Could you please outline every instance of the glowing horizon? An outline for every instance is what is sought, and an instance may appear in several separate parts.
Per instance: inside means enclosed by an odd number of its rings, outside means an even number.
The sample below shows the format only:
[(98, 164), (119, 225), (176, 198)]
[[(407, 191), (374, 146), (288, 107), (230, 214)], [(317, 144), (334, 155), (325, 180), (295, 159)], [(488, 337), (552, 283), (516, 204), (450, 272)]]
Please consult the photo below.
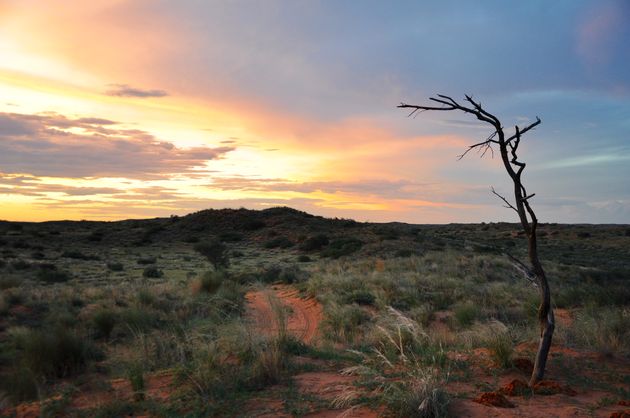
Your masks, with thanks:
[[(598, 3), (579, 2), (542, 13), (540, 5), (513, 10), (503, 7), (471, 10), (465, 2), (423, 8), (407, 2), (385, 10), (378, 3), (361, 8), (365, 15), (354, 16), (359, 4), (327, 2), (297, 6), (280, 0), (262, 4), (182, 2), (177, 8), (163, 1), (100, 0), (84, 4), (62, 1), (49, 4), (9, 1), (0, 8), (0, 220), (33, 221), (68, 219), (110, 220), (183, 214), (207, 208), (289, 206), (316, 214), (364, 220), (433, 223), (515, 220), (488, 191), (490, 186), (509, 191), (509, 183), (496, 160), (471, 158), (457, 163), (456, 156), (488, 131), (464, 115), (422, 115), (411, 120), (395, 108), (399, 101), (422, 102), (435, 92), (456, 95), (474, 93), (507, 124), (521, 123), (537, 115), (544, 121), (525, 146), (529, 188), (536, 191), (541, 219), (548, 222), (630, 223), (629, 140), (630, 82), (630, 59), (621, 52), (630, 39), (623, 17), (630, 17), (630, 8), (618, 0)], [(494, 39), (496, 48), (527, 47), (523, 40), (534, 35), (542, 52), (532, 54), (529, 74), (508, 64), (499, 69), (485, 62), (494, 50), (479, 40)], [(451, 23), (462, 22), (462, 34), (481, 31), (469, 46), (486, 45), (468, 53), (465, 41), (427, 41), (425, 30), (438, 31)], [(490, 25), (519, 15), (512, 35), (501, 41)], [(575, 174), (587, 176), (578, 184)], [(474, 91), (461, 90), (467, 83)]]

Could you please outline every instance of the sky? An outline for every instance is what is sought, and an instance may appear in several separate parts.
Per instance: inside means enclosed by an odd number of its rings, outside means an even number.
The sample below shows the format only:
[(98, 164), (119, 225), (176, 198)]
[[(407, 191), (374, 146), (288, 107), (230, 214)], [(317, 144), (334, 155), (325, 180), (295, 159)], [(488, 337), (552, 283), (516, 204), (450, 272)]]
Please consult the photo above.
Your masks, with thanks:
[(507, 131), (541, 118), (542, 124), (522, 137), (520, 156), (528, 164), (523, 177), (540, 222), (630, 224), (630, 2), (623, 0), (440, 1), (234, 0), (110, 0), (70, 1), (0, 0), (0, 219), (26, 221), (69, 219), (110, 220), (180, 215), (208, 208), (258, 208), (288, 206), (319, 215), (375, 222), (433, 223), (518, 221), (491, 192), (491, 186), (508, 197), (512, 186), (499, 158), (471, 153), (461, 160), (456, 159), (469, 145), (485, 139), (492, 130), (468, 115), (451, 112), (425, 112), (412, 117), (396, 106), (400, 103), (424, 104), (438, 92), (461, 100), (467, 93), (500, 118)]

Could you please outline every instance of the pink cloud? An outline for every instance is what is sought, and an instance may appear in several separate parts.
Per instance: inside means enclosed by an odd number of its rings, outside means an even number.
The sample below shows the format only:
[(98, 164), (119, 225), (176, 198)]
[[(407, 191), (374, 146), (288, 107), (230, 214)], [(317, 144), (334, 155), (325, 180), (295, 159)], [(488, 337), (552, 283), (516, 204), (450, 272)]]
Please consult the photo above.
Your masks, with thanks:
[(624, 8), (621, 4), (614, 2), (599, 4), (591, 10), (588, 16), (578, 28), (577, 34), (576, 51), (578, 55), (588, 67), (598, 67), (607, 65), (613, 57), (614, 49), (613, 42), (620, 31), (624, 22)]

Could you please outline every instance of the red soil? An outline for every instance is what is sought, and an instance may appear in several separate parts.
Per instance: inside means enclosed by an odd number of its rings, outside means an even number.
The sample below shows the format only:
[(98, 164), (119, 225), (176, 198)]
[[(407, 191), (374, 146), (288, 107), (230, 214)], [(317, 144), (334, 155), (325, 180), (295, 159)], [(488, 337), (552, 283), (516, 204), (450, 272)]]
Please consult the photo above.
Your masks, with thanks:
[(501, 394), (496, 392), (487, 392), (482, 394), (477, 398), (473, 399), (472, 401), (483, 405), (504, 408), (513, 408), (516, 406)]
[(577, 392), (568, 386), (560, 384), (556, 382), (547, 380), (543, 380), (534, 385), (534, 393), (541, 395), (553, 395), (562, 393), (569, 396), (573, 396), (577, 395)]
[(526, 358), (514, 358), (513, 363), (514, 367), (526, 374), (531, 374), (533, 370), (534, 365), (532, 361), (530, 359)]
[(298, 291), (287, 285), (274, 285), (271, 289), (246, 293), (246, 299), (249, 305), (246, 315), (252, 322), (256, 330), (263, 334), (272, 335), (278, 333), (278, 323), (271, 304), (270, 298), (276, 297), (281, 303), (289, 308), (289, 314), (287, 326), (287, 331), (305, 343), (309, 343), (317, 336), (319, 324), (323, 318), (322, 307), (314, 298), (301, 298)]
[(499, 393), (509, 396), (521, 396), (531, 392), (531, 391), (527, 383), (522, 380), (518, 379), (514, 379), (509, 383), (505, 385), (499, 389)]

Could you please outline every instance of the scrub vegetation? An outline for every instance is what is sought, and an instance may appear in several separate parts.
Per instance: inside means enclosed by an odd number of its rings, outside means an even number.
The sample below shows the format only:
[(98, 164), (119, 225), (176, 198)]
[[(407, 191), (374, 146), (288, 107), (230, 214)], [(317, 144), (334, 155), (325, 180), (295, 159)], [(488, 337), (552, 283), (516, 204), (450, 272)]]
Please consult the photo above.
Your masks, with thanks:
[[(526, 254), (526, 239), (514, 223), (430, 225), (376, 224), (318, 217), (287, 208), (261, 210), (208, 210), (181, 217), (113, 222), (58, 222), (30, 223), (0, 222), (0, 408), (5, 415), (82, 416), (255, 416), (259, 415), (296, 416), (333, 410), (402, 417), (454, 416), (488, 407), (471, 401), (483, 393), (505, 393), (504, 383), (517, 379), (528, 380), (537, 346), (538, 291), (515, 269), (503, 249), (520, 258)], [(600, 415), (622, 408), (615, 405), (630, 396), (630, 226), (538, 224), (538, 246), (552, 284), (557, 323), (544, 386), (529, 389), (527, 396), (508, 399), (519, 408), (534, 408), (543, 393), (555, 393), (554, 404), (571, 404)], [(262, 321), (258, 306), (266, 306), (268, 318)]]

